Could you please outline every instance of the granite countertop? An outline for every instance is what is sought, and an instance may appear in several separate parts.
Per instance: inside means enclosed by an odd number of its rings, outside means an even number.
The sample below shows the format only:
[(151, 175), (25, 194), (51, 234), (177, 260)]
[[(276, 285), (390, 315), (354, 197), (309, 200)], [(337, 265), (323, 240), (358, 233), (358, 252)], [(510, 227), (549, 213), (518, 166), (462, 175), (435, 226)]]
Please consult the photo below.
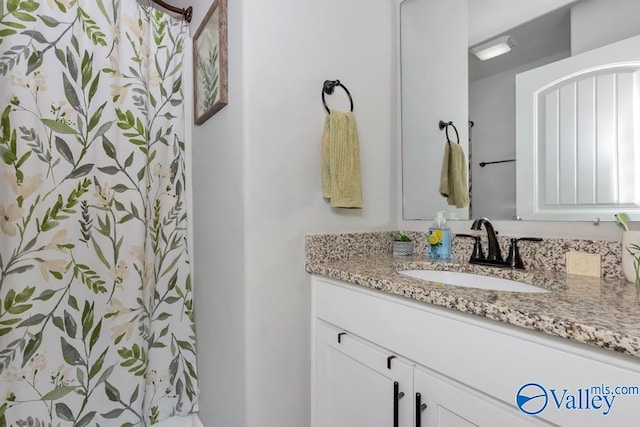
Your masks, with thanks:
[[(473, 265), (465, 261), (454, 259), (450, 262), (433, 262), (423, 255), (404, 257), (393, 257), (387, 254), (374, 254), (335, 260), (307, 260), (306, 272), (382, 291), (388, 293), (538, 331), (552, 335), (634, 356), (640, 358), (640, 291), (635, 285), (616, 278), (602, 279), (550, 271), (518, 271)], [(428, 269), (471, 272), (516, 280), (546, 288), (549, 293), (518, 293), (459, 287), (430, 282), (401, 275), (397, 270)]]

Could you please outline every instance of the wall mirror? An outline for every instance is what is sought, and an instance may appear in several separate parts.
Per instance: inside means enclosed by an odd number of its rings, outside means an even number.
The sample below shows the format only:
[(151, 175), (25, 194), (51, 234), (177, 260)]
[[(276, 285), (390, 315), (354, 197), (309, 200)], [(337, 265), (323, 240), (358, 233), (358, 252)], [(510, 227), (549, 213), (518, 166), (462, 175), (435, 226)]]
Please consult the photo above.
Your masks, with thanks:
[[(596, 110), (609, 108), (611, 112), (593, 120), (586, 127), (605, 129), (608, 125), (610, 137), (600, 137), (597, 144), (592, 141), (591, 157), (575, 142), (572, 151), (563, 143), (547, 150), (516, 147), (516, 76), (569, 60), (640, 33), (640, 3), (636, 0), (525, 0), (518, 2), (507, 0), (404, 0), (399, 3), (400, 37), (403, 219), (432, 219), (438, 210), (445, 210), (448, 219), (466, 219), (484, 216), (499, 220), (522, 219), (551, 220), (614, 220), (608, 213), (621, 210), (640, 220), (640, 166), (640, 94), (640, 72), (627, 66), (618, 76), (602, 77), (592, 73), (590, 82), (570, 81), (569, 86), (593, 86), (594, 97), (584, 105)], [(469, 209), (450, 208), (438, 191), (446, 136), (438, 127), (439, 120), (452, 121), (458, 129), (461, 147), (468, 153), (471, 203)], [(538, 124), (527, 132), (560, 133), (575, 129), (560, 139), (584, 140), (584, 130), (578, 135), (576, 123), (564, 118), (582, 114), (586, 107), (563, 109), (567, 111), (555, 128)], [(482, 62), (468, 49), (507, 35), (516, 43), (509, 53)], [(571, 89), (557, 88), (557, 105), (580, 104), (584, 87), (571, 95)], [(597, 156), (612, 158), (599, 172), (580, 165), (586, 162), (592, 164)], [(524, 178), (515, 171), (532, 170), (535, 166), (541, 178)], [(540, 200), (544, 202), (545, 214), (531, 214)], [(609, 107), (599, 107), (594, 103), (606, 98), (610, 98)], [(590, 188), (579, 184), (587, 181), (593, 182)], [(630, 112), (618, 115), (624, 107)], [(552, 109), (547, 107), (545, 114), (551, 115)], [(594, 196), (596, 187), (602, 196)], [(583, 195), (592, 192), (592, 199)]]

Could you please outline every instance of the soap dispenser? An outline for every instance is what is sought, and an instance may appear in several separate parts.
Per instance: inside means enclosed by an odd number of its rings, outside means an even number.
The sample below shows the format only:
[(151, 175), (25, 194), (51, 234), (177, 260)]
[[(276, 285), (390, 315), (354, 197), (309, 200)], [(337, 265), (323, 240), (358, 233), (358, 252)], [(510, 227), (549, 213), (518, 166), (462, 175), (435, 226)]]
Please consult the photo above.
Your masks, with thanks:
[(438, 211), (435, 219), (432, 225), (428, 230), (429, 256), (433, 260), (449, 260), (451, 257), (451, 232), (446, 224), (446, 220), (444, 217), (444, 211)]

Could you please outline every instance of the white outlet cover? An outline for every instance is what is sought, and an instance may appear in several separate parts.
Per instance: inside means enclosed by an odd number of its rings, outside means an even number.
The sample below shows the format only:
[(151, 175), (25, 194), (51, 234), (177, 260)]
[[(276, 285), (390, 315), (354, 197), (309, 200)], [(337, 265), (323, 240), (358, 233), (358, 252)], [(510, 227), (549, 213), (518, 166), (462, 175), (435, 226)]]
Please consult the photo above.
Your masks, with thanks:
[(601, 256), (598, 254), (593, 254), (577, 252), (567, 252), (566, 257), (566, 272), (569, 274), (574, 274), (595, 277), (601, 277)]

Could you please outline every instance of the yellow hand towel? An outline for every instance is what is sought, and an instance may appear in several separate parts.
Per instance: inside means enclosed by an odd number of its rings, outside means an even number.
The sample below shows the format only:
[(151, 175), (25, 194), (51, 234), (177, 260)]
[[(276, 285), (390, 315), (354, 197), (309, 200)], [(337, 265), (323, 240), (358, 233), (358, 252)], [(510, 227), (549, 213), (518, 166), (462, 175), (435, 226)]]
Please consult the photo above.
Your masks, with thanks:
[(323, 196), (330, 201), (331, 207), (346, 208), (362, 208), (363, 204), (361, 178), (359, 148), (359, 141), (355, 117), (352, 112), (343, 112), (332, 110), (326, 117), (322, 143), (322, 178)]
[(439, 190), (442, 196), (447, 198), (447, 204), (454, 205), (458, 208), (469, 207), (469, 198), (467, 182), (467, 172), (465, 156), (464, 152), (460, 144), (448, 141), (445, 145), (445, 151), (443, 159), (440, 186)]

